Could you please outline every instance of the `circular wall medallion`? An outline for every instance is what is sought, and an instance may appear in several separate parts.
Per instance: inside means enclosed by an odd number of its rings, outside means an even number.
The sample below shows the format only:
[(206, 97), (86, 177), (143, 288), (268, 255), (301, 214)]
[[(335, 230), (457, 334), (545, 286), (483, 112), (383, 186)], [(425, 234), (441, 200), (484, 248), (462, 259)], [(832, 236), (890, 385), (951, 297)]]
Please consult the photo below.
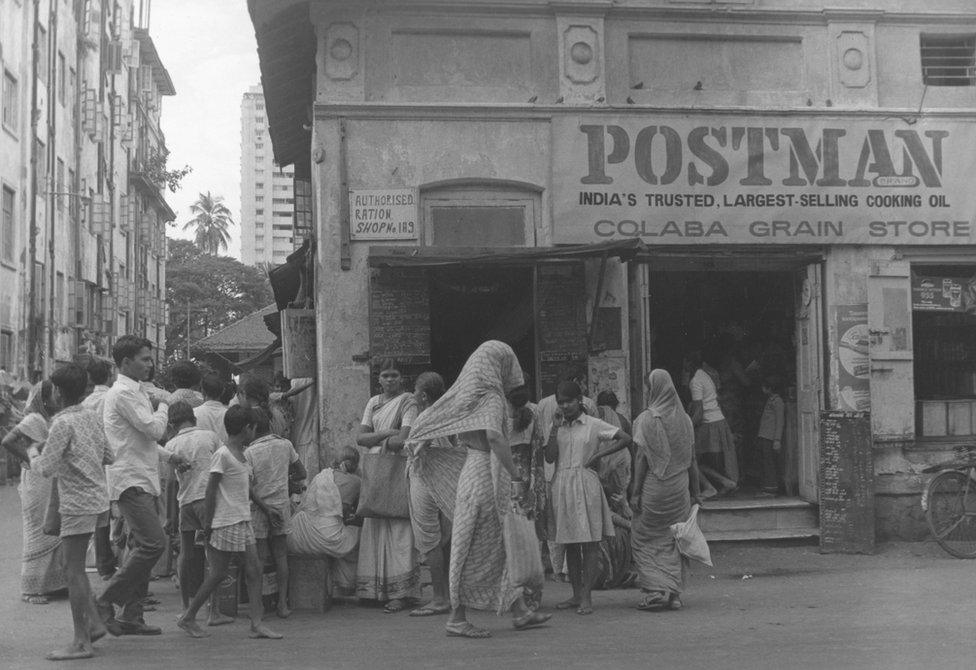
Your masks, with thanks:
[(352, 54), (352, 45), (345, 39), (339, 38), (333, 42), (329, 52), (332, 58), (338, 61), (343, 61), (348, 59)]
[(591, 46), (585, 42), (580, 41), (573, 44), (570, 50), (570, 54), (573, 61), (581, 65), (585, 65), (592, 61), (593, 57), (593, 50)]
[(864, 61), (864, 54), (860, 49), (854, 48), (848, 48), (843, 55), (843, 62), (846, 68), (853, 71), (859, 70), (863, 67)]

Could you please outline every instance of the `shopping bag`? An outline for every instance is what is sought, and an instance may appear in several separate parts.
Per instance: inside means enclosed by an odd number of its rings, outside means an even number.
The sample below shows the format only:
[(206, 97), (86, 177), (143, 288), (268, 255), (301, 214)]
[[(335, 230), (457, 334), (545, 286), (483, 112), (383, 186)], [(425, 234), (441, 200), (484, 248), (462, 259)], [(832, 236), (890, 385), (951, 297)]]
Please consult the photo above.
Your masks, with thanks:
[(409, 518), (409, 500), (406, 473), (407, 458), (396, 454), (382, 452), (364, 454), (360, 460), (361, 488), (357, 511), (357, 516), (364, 517), (393, 518)]
[(503, 580), (506, 586), (513, 588), (521, 587), (526, 601), (531, 607), (541, 597), (544, 575), (540, 545), (535, 529), (535, 523), (524, 515), (516, 512), (510, 512), (504, 515), (502, 531), (505, 550), (505, 576)]
[(702, 563), (711, 567), (713, 564), (710, 557), (710, 552), (705, 538), (697, 522), (697, 517), (700, 505), (692, 505), (690, 516), (687, 521), (674, 524), (670, 526), (676, 541), (679, 553), (688, 558)]
[(59, 510), (60, 503), (57, 478), (53, 478), (51, 485), (51, 492), (42, 527), (42, 532), (46, 535), (59, 537), (61, 529), (61, 516)]

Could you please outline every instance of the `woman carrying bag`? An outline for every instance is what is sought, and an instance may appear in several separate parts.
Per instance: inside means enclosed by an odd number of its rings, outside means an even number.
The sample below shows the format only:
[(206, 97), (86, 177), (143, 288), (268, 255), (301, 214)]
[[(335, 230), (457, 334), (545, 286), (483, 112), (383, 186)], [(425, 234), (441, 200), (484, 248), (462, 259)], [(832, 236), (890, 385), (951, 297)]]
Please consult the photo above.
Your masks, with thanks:
[[(357, 571), (357, 595), (360, 599), (385, 602), (384, 612), (395, 613), (404, 609), (407, 600), (414, 600), (419, 594), (419, 573), (409, 513), (401, 517), (365, 517), (361, 533)], [(379, 361), (379, 381), (382, 393), (372, 397), (367, 403), (361, 423), (357, 443), (368, 450), (360, 469), (364, 471), (364, 487), (360, 499), (360, 508), (373, 495), (381, 492), (371, 489), (367, 461), (370, 454), (391, 453), (386, 443), (395, 435), (400, 448), (418, 412), (412, 394), (404, 391), (401, 373), (396, 362), (391, 359)], [(404, 474), (402, 485), (406, 491), (406, 479)], [(403, 460), (404, 469), (406, 462), (405, 456), (397, 455)]]

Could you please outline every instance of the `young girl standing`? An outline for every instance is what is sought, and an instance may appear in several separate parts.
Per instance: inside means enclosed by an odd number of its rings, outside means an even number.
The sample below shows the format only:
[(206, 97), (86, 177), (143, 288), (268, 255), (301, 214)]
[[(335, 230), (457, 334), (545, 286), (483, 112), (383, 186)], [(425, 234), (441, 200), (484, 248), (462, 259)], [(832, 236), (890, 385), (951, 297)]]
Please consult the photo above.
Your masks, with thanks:
[(778, 378), (774, 376), (768, 376), (763, 380), (762, 389), (767, 399), (761, 416), (757, 440), (762, 462), (762, 475), (760, 496), (765, 497), (774, 496), (778, 493), (782, 459), (782, 439), (785, 423), (785, 405), (781, 395), (781, 384)]
[[(557, 388), (556, 397), (559, 408), (546, 447), (546, 461), (557, 465), (552, 485), (552, 506), (554, 511), (556, 530), (555, 542), (565, 545), (570, 579), (574, 597), (556, 606), (560, 609), (576, 608), (577, 615), (592, 614), (591, 590), (596, 576), (599, 541), (614, 534), (612, 516), (596, 470), (601, 458), (627, 448), (632, 438), (621, 429), (582, 412), (582, 391), (575, 382), (563, 381)], [(601, 442), (609, 444), (601, 449)]]

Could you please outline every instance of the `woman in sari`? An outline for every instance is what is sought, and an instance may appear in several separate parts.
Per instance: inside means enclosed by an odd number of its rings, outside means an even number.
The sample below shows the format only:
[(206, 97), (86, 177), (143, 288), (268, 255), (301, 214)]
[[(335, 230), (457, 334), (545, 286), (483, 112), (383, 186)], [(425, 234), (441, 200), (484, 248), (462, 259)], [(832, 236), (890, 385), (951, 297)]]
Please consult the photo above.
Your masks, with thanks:
[(685, 560), (680, 554), (670, 526), (687, 520), (690, 514), (689, 473), (694, 455), (695, 435), (691, 420), (684, 410), (669, 374), (665, 370), (655, 369), (648, 376), (649, 393), (648, 408), (635, 419), (634, 428), (637, 447), (635, 472), (631, 493), (631, 505), (635, 514), (632, 524), (632, 546), (642, 597), (636, 608), (647, 611), (670, 609), (675, 610), (681, 607), (680, 595), (684, 582)]
[[(466, 458), (458, 480), (449, 569), (449, 589), (452, 611), (445, 629), (449, 637), (490, 638), (490, 631), (475, 626), (467, 620), (466, 608), (513, 612), (513, 627), (521, 630), (544, 623), (551, 617), (535, 612), (525, 601), (542, 586), (541, 561), (537, 570), (519, 570), (529, 553), (513, 545), (506, 549), (503, 533), (507, 515), (518, 514), (512, 509), (528, 498), (528, 487), (513, 460), (507, 437), (507, 393), (523, 384), (522, 371), (511, 347), (493, 339), (480, 345), (466, 362), (453, 386), (416, 420), (410, 434), (410, 442), (424, 442), (455, 435), (466, 448)], [(507, 575), (517, 572), (538, 572), (538, 582), (515, 584)]]
[[(404, 609), (406, 600), (414, 600), (419, 593), (419, 573), (410, 519), (394, 518), (366, 518), (362, 525), (357, 571), (357, 595), (360, 599), (384, 602), (385, 613), (395, 613)], [(405, 437), (418, 413), (412, 394), (403, 391), (402, 376), (395, 361), (389, 359), (379, 362), (379, 382), (383, 393), (370, 398), (366, 406), (357, 438), (358, 446), (368, 449), (369, 453), (380, 453), (388, 449), (387, 441), (392, 437)]]
[[(18, 489), (22, 504), (23, 528), (22, 599), (31, 604), (47, 604), (47, 594), (67, 588), (67, 578), (62, 566), (62, 550), (60, 537), (43, 534), (44, 520), (51, 494), (53, 480), (35, 475), (29, 468), (29, 463), (25, 461), (22, 467), (21, 481)], [(40, 452), (47, 439), (50, 422), (57, 410), (51, 382), (46, 380), (34, 386), (28, 399), (24, 418), (3, 438), (2, 446), (22, 459), (28, 448), (34, 447)]]

